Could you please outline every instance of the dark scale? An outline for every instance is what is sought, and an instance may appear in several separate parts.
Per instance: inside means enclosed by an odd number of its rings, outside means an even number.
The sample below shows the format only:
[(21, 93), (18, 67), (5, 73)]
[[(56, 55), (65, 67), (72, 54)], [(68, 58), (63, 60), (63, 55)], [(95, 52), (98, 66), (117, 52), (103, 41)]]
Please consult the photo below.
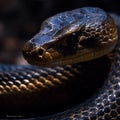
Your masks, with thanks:
[(111, 103), (111, 109), (116, 109), (117, 108), (117, 104), (114, 102), (115, 103)]
[(105, 120), (111, 120), (111, 116), (109, 114), (105, 114), (104, 116)]
[(104, 111), (103, 110), (99, 110), (98, 115), (99, 116), (103, 116), (104, 115)]
[(116, 90), (118, 90), (120, 87), (119, 85), (115, 85), (114, 88)]
[(111, 108), (109, 107), (105, 107), (104, 110), (105, 113), (109, 113), (111, 110)]
[(111, 116), (114, 118), (117, 117), (117, 111), (116, 110), (112, 110), (111, 112)]
[(116, 120), (120, 120), (120, 116), (118, 116), (117, 115)]
[(120, 91), (116, 91), (116, 97), (120, 97)]
[(117, 105), (120, 105), (120, 98), (118, 98), (116, 99)]
[(117, 110), (118, 114), (120, 114), (120, 107), (118, 107)]

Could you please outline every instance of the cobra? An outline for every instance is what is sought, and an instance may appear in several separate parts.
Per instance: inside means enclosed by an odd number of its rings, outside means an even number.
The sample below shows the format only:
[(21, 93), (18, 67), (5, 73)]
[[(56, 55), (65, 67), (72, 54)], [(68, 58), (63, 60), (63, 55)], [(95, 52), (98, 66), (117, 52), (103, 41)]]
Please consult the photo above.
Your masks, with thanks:
[[(85, 7), (86, 8), (81, 8), (61, 13), (49, 18), (42, 23), (40, 30), (40, 32), (36, 34), (33, 38), (26, 43), (23, 48), (23, 54), (25, 58), (30, 64), (35, 65), (46, 67), (53, 67), (51, 68), (44, 68), (40, 69), (35, 67), (23, 67), (11, 68), (11, 72), (13, 69), (17, 69), (17, 74), (25, 76), (24, 78), (14, 77), (15, 75), (11, 78), (13, 82), (9, 81), (2, 81), (0, 86), (2, 99), (4, 102), (4, 98), (8, 98), (9, 95), (16, 96), (17, 100), (20, 99), (17, 104), (22, 104), (21, 99), (23, 102), (24, 96), (29, 95), (36, 95), (38, 99), (38, 97), (41, 92), (48, 87), (55, 86), (54, 83), (56, 82), (61, 83), (61, 79), (66, 79), (71, 78), (56, 74), (59, 70), (63, 75), (66, 70), (65, 67), (54, 67), (56, 66), (60, 66), (78, 63), (92, 60), (98, 58), (107, 54), (113, 50), (117, 42), (118, 37), (117, 33), (117, 29), (113, 20), (106, 12), (99, 8)], [(116, 72), (119, 73), (119, 67), (115, 64), (119, 63), (119, 43), (116, 52), (116, 59), (112, 68), (111, 73), (107, 79), (105, 85), (98, 91), (96, 95), (86, 102), (66, 111), (47, 117), (38, 119), (49, 119), (62, 120), (67, 119), (75, 120), (99, 119), (97, 120), (110, 118), (113, 119), (119, 119), (120, 105), (120, 95), (119, 88), (120, 90), (119, 78), (119, 74), (115, 74)], [(110, 110), (109, 114), (105, 114), (105, 106), (109, 106)], [(110, 109), (113, 102), (117, 105), (114, 110)], [(24, 68), (28, 72), (26, 73), (20, 71)], [(74, 69), (73, 65), (68, 66), (72, 69)], [(112, 112), (118, 113), (118, 115), (113, 115)], [(79, 66), (79, 63), (78, 66), (76, 64), (76, 70)], [(46, 81), (50, 78), (50, 82)], [(15, 101), (11, 97), (11, 101)], [(12, 102), (16, 106), (16, 102)], [(23, 79), (20, 81), (17, 79)], [(117, 85), (117, 88), (113, 87)], [(34, 101), (32, 97), (30, 98)], [(32, 77), (32, 79), (29, 78)]]

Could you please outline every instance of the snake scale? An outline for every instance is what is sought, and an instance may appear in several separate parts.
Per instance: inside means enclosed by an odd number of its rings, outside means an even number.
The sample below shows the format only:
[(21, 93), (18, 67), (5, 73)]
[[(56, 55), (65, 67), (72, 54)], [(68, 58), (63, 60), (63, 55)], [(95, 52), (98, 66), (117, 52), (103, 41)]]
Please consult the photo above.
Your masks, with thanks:
[[(37, 118), (33, 118), (33, 120), (41, 119), (50, 120), (120, 120), (120, 77), (119, 79), (120, 69), (119, 63), (120, 57), (120, 51), (119, 47), (120, 45), (117, 41), (117, 31), (116, 27), (112, 18), (102, 10), (98, 8), (85, 7), (61, 13), (49, 18), (42, 23), (41, 27), (40, 32), (27, 42), (23, 48), (23, 54), (25, 58), (30, 63), (35, 65), (44, 66), (53, 66), (50, 68), (41, 68), (34, 66), (23, 66), (15, 65), (17, 66), (9, 65), (0, 65), (0, 104), (2, 112), (0, 114), (7, 113), (8, 117), (12, 114), (13, 110), (19, 115), (20, 111), (33, 110), (40, 107), (43, 109), (39, 104), (44, 106), (46, 104), (46, 100), (50, 101), (51, 104), (53, 100), (50, 96), (54, 96), (53, 92), (57, 90), (59, 95), (59, 88), (62, 88), (64, 91), (64, 85), (70, 83), (67, 81), (79, 81), (78, 77), (80, 73), (80, 64), (73, 64), (74, 63), (86, 61), (101, 57), (102, 56), (113, 50), (117, 42), (117, 46), (115, 50), (115, 59), (108, 77), (105, 82), (103, 86), (97, 91), (95, 95), (86, 101), (77, 106), (56, 114), (45, 117)], [(58, 65), (65, 65), (64, 67)], [(72, 64), (74, 65), (66, 65), (67, 64)], [(58, 67), (52, 67), (56, 65)], [(47, 99), (50, 98), (50, 100)]]

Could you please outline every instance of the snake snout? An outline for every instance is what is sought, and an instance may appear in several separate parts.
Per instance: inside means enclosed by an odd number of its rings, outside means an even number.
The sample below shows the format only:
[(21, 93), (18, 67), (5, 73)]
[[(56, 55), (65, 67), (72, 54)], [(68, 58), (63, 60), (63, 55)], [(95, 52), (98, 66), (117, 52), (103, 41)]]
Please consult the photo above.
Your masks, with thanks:
[(36, 44), (30, 41), (28, 41), (28, 43), (27, 41), (23, 47), (23, 52), (29, 54), (33, 52), (34, 50), (35, 52), (36, 46), (37, 48)]
[(47, 63), (47, 61), (51, 61), (52, 59), (52, 57), (50, 53), (46, 51), (46, 49), (44, 47), (34, 44), (34, 42), (29, 41), (26, 43), (25, 44), (23, 48), (23, 52), (22, 50), (24, 58), (28, 61), (28, 63), (32, 64), (33, 65), (37, 65), (42, 66), (42, 65)]
[[(31, 64), (35, 62), (36, 61), (33, 61), (38, 59), (37, 47), (36, 44), (32, 43), (34, 42), (29, 41), (28, 42), (27, 41), (23, 47), (23, 50), (22, 50), (24, 58), (30, 63), (31, 63)], [(39, 50), (39, 52), (40, 52), (40, 51)]]

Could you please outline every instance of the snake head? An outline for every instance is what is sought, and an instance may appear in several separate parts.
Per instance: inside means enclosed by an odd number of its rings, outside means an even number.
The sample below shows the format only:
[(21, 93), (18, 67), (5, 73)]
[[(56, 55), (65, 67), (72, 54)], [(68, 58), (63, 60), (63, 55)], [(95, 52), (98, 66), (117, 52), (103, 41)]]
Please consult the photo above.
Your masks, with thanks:
[(79, 22), (74, 22), (70, 24), (67, 26), (62, 29), (61, 29), (54, 34), (50, 36), (48, 32), (48, 34), (44, 32), (43, 27), (41, 31), (30, 40), (26, 43), (25, 44), (23, 48), (23, 53), (24, 57), (30, 64), (42, 66), (54, 66), (68, 64), (66, 63), (63, 64), (62, 59), (65, 58), (66, 60), (67, 61), (63, 60), (66, 62), (68, 61), (66, 57), (70, 56), (76, 53), (76, 52), (78, 45), (79, 42), (78, 37), (78, 33), (75, 31), (79, 31)]
[(77, 33), (74, 33), (64, 38), (55, 38), (52, 40), (42, 43), (40, 42), (41, 37), (39, 36), (38, 35), (31, 39), (30, 41), (26, 42), (23, 48), (23, 53), (24, 57), (30, 64), (42, 66), (50, 66), (63, 65), (62, 61), (59, 59), (64, 58), (66, 58), (66, 56), (70, 56), (74, 54), (75, 53), (76, 53), (77, 48), (78, 44)]
[[(57, 15), (50, 18), (43, 22), (41, 26), (40, 32), (37, 35), (27, 42), (23, 48), (23, 54), (25, 58), (30, 64), (49, 67), (54, 66), (70, 64), (87, 61), (98, 58), (110, 52), (115, 47), (117, 39), (117, 31), (116, 27), (112, 18), (100, 9), (94, 9), (94, 11), (90, 11), (93, 13), (89, 15), (89, 10), (91, 10), (91, 8), (87, 8), (87, 12), (85, 7), (85, 9), (84, 9), (80, 9), (74, 10), (71, 12), (67, 12), (58, 14)], [(76, 19), (72, 20), (71, 15), (72, 12), (73, 17), (75, 16)], [(68, 18), (64, 19), (67, 15)]]

